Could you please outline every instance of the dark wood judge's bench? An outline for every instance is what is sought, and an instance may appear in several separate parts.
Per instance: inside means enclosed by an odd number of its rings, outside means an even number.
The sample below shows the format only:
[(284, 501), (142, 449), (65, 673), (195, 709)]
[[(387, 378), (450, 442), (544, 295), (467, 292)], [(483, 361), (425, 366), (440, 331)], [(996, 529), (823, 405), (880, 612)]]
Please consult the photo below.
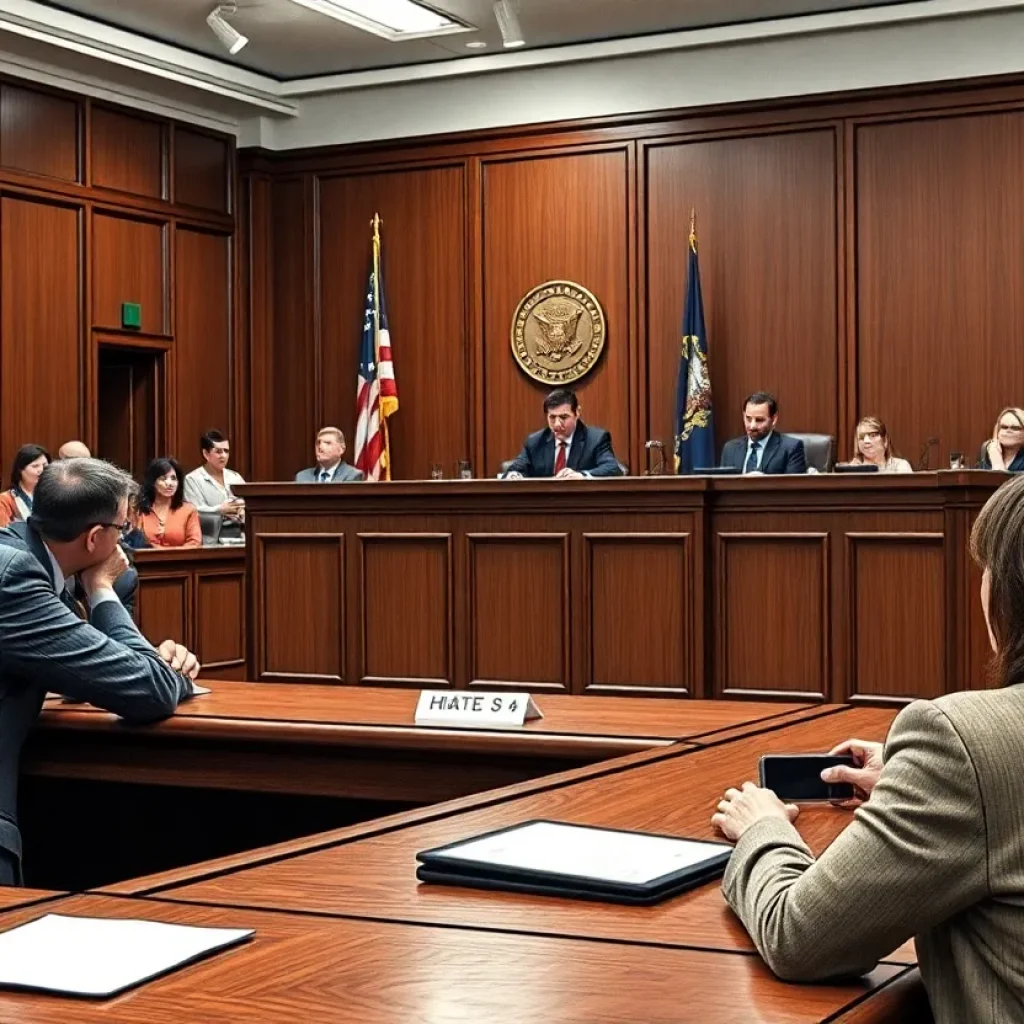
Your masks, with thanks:
[[(507, 688), (574, 694), (773, 698), (828, 702), (899, 701), (984, 685), (989, 646), (978, 599), (980, 577), (966, 550), (972, 519), (1005, 476), (986, 472), (942, 472), (900, 476), (662, 477), (583, 481), (432, 481), (329, 487), (255, 483), (242, 488), (247, 502), (249, 621), (248, 678), (261, 681), (444, 688)], [(201, 618), (204, 600), (227, 608), (227, 576), (213, 589), (203, 580), (194, 586)], [(228, 661), (227, 639), (220, 636), (217, 663)], [(149, 579), (143, 581), (143, 619), (147, 615)], [(227, 630), (236, 619), (228, 614), (217, 624)]]

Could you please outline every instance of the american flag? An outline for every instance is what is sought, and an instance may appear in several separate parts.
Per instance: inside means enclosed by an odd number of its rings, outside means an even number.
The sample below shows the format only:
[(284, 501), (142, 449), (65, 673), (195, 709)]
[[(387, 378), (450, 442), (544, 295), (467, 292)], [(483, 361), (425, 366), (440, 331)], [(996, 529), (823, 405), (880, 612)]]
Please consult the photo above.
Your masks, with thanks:
[(354, 466), (363, 472), (367, 481), (391, 480), (391, 462), (387, 420), (399, 407), (381, 268), (380, 217), (374, 216), (373, 259), (366, 296), (357, 389), (357, 422), (354, 446)]

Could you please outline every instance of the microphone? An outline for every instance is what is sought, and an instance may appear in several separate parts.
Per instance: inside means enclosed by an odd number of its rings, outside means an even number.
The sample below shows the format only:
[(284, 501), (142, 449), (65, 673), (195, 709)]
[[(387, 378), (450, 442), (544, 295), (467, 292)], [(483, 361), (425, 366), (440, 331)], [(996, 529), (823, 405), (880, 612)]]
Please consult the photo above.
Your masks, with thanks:
[(915, 472), (928, 471), (930, 464), (930, 451), (933, 446), (937, 446), (940, 442), (939, 437), (929, 437), (925, 443), (920, 457), (915, 467)]
[(658, 453), (655, 462), (649, 469), (645, 471), (645, 475), (662, 475), (666, 461), (665, 454), (665, 443), (659, 440), (650, 439), (645, 442), (645, 450), (648, 452), (654, 451)]

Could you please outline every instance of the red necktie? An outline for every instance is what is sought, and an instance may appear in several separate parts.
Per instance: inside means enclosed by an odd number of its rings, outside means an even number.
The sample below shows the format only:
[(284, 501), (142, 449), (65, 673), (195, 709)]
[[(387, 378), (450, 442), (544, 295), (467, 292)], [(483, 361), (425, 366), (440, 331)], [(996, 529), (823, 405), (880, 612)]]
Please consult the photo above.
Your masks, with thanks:
[(566, 455), (565, 450), (566, 446), (564, 441), (557, 442), (557, 451), (554, 466), (554, 476), (566, 468)]

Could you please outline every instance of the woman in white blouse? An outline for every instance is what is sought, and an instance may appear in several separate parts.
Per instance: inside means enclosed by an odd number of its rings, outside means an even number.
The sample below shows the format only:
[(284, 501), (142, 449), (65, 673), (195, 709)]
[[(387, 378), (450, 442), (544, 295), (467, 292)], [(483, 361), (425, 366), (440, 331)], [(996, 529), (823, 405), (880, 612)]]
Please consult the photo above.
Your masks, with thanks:
[(884, 423), (877, 417), (869, 416), (864, 418), (856, 425), (855, 436), (855, 452), (850, 464), (859, 465), (876, 465), (880, 473), (913, 473), (912, 465), (905, 459), (893, 456), (890, 436)]

